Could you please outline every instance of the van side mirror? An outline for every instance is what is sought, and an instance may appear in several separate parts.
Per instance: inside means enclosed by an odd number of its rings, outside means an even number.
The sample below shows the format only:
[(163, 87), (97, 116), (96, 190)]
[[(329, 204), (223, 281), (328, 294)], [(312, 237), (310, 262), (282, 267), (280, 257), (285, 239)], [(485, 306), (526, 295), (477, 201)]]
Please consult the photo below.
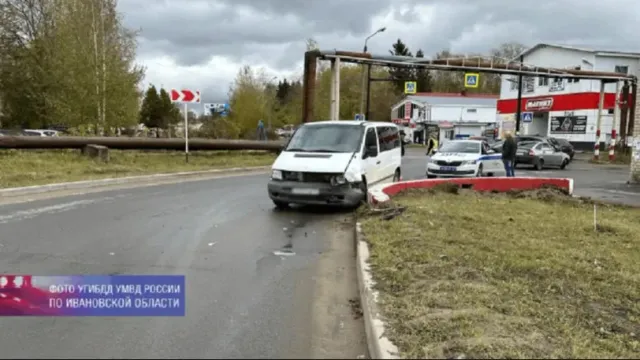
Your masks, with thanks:
[(363, 155), (363, 159), (365, 159), (371, 157), (377, 157), (378, 153), (378, 150), (376, 145), (372, 146), (365, 147), (365, 150)]

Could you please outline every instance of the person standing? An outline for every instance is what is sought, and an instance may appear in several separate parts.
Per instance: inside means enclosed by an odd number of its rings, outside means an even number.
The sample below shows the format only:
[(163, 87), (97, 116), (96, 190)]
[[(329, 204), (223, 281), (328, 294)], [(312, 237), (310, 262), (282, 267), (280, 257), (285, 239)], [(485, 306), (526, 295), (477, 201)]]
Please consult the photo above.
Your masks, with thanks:
[(502, 150), (502, 159), (507, 177), (515, 177), (514, 168), (515, 161), (517, 148), (517, 144), (515, 139), (510, 132), (506, 132)]
[(434, 150), (438, 149), (438, 142), (435, 135), (433, 133), (429, 135), (429, 136), (427, 148), (427, 155), (429, 156), (433, 155)]
[(264, 127), (264, 123), (261, 118), (258, 122), (257, 130), (258, 134), (258, 140), (266, 140), (265, 128)]

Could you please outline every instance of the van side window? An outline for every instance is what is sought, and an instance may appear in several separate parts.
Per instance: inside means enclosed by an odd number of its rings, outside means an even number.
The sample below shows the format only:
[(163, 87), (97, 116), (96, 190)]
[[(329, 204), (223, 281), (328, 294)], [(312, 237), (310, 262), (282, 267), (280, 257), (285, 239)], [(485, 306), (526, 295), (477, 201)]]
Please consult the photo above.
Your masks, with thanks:
[[(373, 147), (378, 147), (378, 141), (376, 136), (376, 132), (375, 128), (369, 128), (366, 133), (365, 142), (365, 146), (366, 148)], [(381, 149), (377, 150), (380, 151)]]
[(401, 141), (397, 127), (384, 126), (376, 127), (379, 141), (380, 152), (392, 150), (401, 146)]
[(386, 127), (379, 126), (375, 128), (377, 132), (379, 148), (379, 152), (383, 152), (387, 150), (387, 145), (385, 137), (385, 131)]

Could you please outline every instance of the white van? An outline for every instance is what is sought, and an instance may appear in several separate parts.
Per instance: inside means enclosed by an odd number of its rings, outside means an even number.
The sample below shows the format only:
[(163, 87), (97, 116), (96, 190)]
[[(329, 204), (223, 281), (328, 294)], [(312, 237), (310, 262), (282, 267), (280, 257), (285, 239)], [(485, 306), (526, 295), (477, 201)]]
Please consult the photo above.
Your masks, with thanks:
[(271, 179), (268, 184), (268, 193), (277, 208), (287, 208), (289, 204), (336, 205), (355, 207), (359, 205), (361, 201), (366, 200), (367, 189), (376, 184), (401, 180), (401, 161), (404, 150), (397, 125), (388, 122), (346, 121), (323, 121), (304, 124), (298, 128), (272, 166)]

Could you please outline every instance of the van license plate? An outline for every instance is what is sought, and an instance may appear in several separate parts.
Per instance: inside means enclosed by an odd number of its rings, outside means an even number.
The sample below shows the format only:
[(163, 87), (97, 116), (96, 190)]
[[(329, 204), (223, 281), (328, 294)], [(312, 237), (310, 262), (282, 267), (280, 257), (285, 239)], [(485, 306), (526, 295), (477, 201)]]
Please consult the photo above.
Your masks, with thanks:
[(443, 171), (455, 171), (458, 169), (455, 167), (451, 167), (444, 166), (440, 167), (440, 170)]
[(293, 188), (292, 191), (293, 194), (300, 195), (319, 195), (319, 191), (318, 189), (306, 188)]

